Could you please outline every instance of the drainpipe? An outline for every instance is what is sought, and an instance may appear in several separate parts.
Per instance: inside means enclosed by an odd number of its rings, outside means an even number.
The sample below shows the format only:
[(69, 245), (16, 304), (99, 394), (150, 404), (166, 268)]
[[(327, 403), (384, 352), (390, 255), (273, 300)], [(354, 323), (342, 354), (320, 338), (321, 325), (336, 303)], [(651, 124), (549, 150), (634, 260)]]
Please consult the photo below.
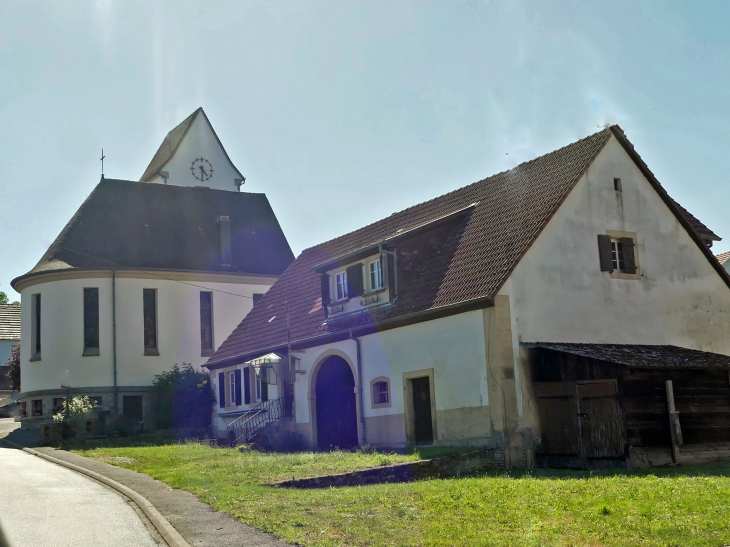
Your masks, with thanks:
[(397, 253), (394, 251), (387, 250), (384, 243), (379, 243), (379, 251), (383, 254), (389, 255), (393, 257), (393, 263), (394, 295), (393, 300), (390, 304), (395, 304), (398, 299), (399, 294), (398, 289), (398, 278), (397, 257)]
[(356, 344), (356, 356), (359, 391), (360, 422), (359, 432), (360, 430), (360, 445), (364, 446), (366, 442), (366, 435), (364, 411), (363, 382), (362, 384), (362, 367), (361, 344), (359, 337), (354, 336), (352, 330), (350, 330), (349, 335), (350, 339), (354, 340)]
[(112, 306), (113, 348), (113, 382), (114, 404), (114, 411), (115, 415), (118, 414), (117, 377), (117, 358), (116, 335), (116, 269), (112, 269)]

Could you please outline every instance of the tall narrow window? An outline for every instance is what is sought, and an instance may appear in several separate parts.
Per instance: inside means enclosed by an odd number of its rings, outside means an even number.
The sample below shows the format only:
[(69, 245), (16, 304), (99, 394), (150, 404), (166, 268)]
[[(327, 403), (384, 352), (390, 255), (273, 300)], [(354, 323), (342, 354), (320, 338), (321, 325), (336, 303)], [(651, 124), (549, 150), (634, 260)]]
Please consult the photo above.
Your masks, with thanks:
[(622, 272), (624, 271), (624, 259), (623, 246), (621, 241), (611, 240), (612, 252), (612, 258), (613, 268), (615, 271)]
[(347, 276), (346, 271), (342, 273), (336, 274), (336, 297), (338, 301), (347, 299), (348, 294), (347, 291)]
[(32, 354), (30, 360), (39, 360), (41, 355), (41, 294), (36, 294), (32, 296), (31, 307), (31, 314), (32, 318), (31, 329), (31, 352)]
[(157, 331), (156, 308), (156, 289), (143, 289), (144, 332), (144, 344), (145, 354), (158, 355), (157, 348)]
[(382, 280), (382, 265), (381, 260), (377, 260), (377, 261), (370, 263), (369, 267), (370, 271), (370, 286), (371, 290), (376, 290), (382, 288), (383, 285)]
[(234, 404), (235, 398), (236, 389), (235, 380), (235, 374), (236, 373), (233, 372), (229, 373), (229, 382), (230, 386), (229, 399), (231, 402), (231, 404)]
[(84, 288), (84, 355), (99, 355), (99, 288)]
[(201, 352), (212, 352), (213, 348), (212, 302), (212, 292), (200, 292), (200, 312)]

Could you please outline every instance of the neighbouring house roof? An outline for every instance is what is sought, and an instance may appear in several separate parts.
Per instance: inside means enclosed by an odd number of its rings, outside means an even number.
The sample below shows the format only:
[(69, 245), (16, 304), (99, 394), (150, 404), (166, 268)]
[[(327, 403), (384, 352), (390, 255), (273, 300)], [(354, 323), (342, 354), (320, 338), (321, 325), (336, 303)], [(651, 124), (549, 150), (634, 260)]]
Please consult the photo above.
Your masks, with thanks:
[(722, 239), (678, 203), (672, 199), (673, 202), (695, 231), (703, 240), (709, 243), (716, 241), (721, 241)]
[(164, 167), (174, 155), (182, 141), (198, 115), (202, 115), (208, 124), (232, 167), (234, 168), (241, 178), (243, 178), (238, 169), (234, 166), (212, 127), (202, 107), (200, 107), (167, 134), (144, 173), (140, 179), (141, 182), (146, 182), (151, 180), (158, 176)]
[[(279, 276), (295, 258), (265, 194), (233, 192), (195, 187), (186, 187), (102, 178), (99, 183), (34, 268), (25, 275), (13, 280), (12, 285), (28, 276), (46, 272), (77, 269), (86, 270), (121, 268), (159, 270), (171, 270)], [(221, 240), (217, 223), (218, 216), (229, 216), (231, 230), (232, 266), (224, 266), (221, 261)]]
[(700, 351), (669, 345), (632, 345), (610, 344), (556, 343), (537, 342), (535, 343), (522, 343), (523, 347), (534, 348), (540, 348), (578, 355), (585, 357), (619, 364), (631, 367), (652, 368), (730, 368), (730, 356)]
[(715, 255), (719, 262), (719, 263), (724, 265), (730, 258), (730, 252), (724, 252), (726, 253), (722, 253)]
[[(560, 149), (439, 197), (404, 210), (356, 231), (305, 250), (280, 278), (208, 361), (209, 366), (246, 358), (282, 348), (287, 342), (287, 306), (288, 302), (291, 342), (301, 342), (376, 325), (380, 328), (408, 318), (453, 309), (482, 302), (484, 308), (496, 294), (522, 257), (612, 135), (618, 140), (729, 286), (730, 277), (716, 261), (687, 215), (678, 208), (641, 159), (618, 126), (612, 126)], [(391, 308), (360, 315), (349, 319), (326, 322), (321, 300), (320, 275), (315, 268), (345, 255), (356, 255), (360, 250), (415, 229), (420, 234), (428, 224), (450, 215), (448, 229), (419, 236), (428, 248), (426, 253), (411, 253), (407, 282), (399, 283), (399, 298)], [(406, 275), (398, 265), (399, 276)]]
[(21, 307), (18, 305), (0, 304), (0, 340), (4, 340), (19, 341), (21, 334)]

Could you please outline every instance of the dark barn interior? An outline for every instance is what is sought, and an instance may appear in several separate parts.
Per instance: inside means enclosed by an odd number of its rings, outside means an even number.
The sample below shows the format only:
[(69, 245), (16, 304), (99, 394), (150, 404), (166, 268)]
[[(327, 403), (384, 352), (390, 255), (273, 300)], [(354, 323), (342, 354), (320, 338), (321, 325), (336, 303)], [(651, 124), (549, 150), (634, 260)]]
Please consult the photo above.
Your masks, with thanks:
[(534, 394), (541, 426), (541, 441), (536, 450), (538, 466), (592, 469), (642, 467), (682, 463), (695, 463), (730, 459), (730, 357), (669, 346), (629, 346), (590, 344), (537, 344), (525, 344), (529, 349)]

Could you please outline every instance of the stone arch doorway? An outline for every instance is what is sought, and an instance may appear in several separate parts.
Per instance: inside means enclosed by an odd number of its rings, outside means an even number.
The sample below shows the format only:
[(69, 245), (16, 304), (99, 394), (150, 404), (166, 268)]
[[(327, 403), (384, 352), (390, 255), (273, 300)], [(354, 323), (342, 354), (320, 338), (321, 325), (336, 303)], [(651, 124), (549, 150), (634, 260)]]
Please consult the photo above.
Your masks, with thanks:
[(357, 426), (357, 411), (355, 391), (355, 381), (350, 365), (340, 356), (331, 356), (324, 361), (318, 370), (315, 382), (317, 433), (317, 443), (320, 449), (328, 449), (333, 447), (350, 448), (358, 445)]

